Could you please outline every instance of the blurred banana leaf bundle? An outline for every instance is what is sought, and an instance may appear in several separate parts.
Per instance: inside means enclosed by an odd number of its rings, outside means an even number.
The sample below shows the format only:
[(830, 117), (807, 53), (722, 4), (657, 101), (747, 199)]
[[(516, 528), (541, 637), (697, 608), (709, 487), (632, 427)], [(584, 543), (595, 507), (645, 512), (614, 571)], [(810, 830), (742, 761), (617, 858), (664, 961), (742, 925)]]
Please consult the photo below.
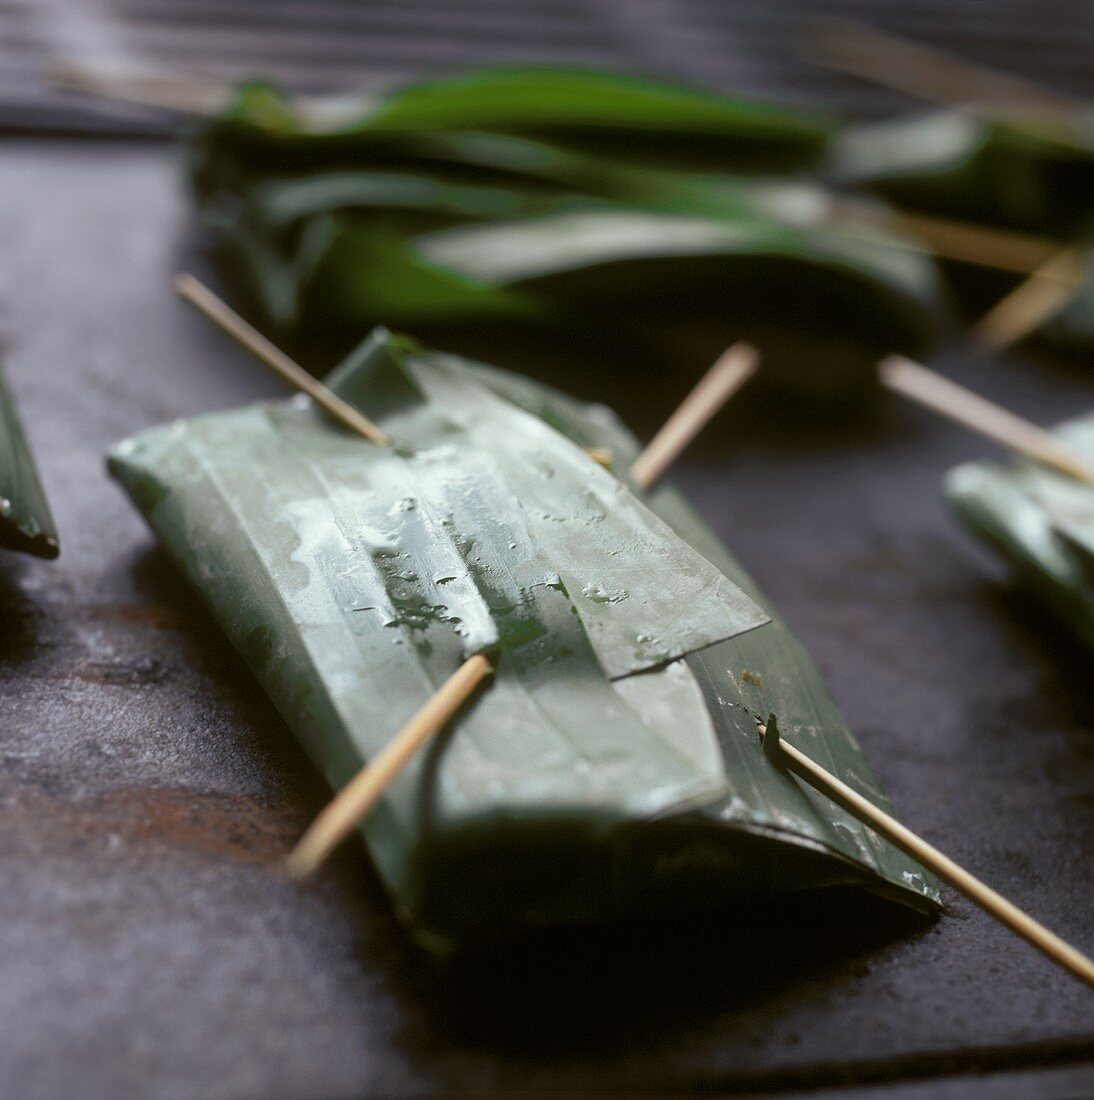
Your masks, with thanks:
[(246, 85), (224, 115), (199, 126), (190, 145), (190, 176), (201, 220), (269, 325), (282, 335), (354, 335), (377, 322), (401, 326), (470, 354), (483, 354), (510, 337), (526, 346), (528, 334), (565, 357), (584, 347), (592, 357), (656, 368), (705, 365), (732, 339), (748, 337), (764, 348), (766, 378), (812, 393), (840, 392), (859, 384), (879, 354), (895, 350), (919, 355), (931, 341), (939, 287), (932, 262), (874, 227), (833, 228), (823, 194), (803, 177), (824, 159), (833, 128), (821, 118), (626, 76), (566, 70), (506, 69), (411, 85), (383, 95), (331, 103), (293, 101), (266, 83)]
[(832, 145), (832, 170), (839, 179), (851, 185), (870, 187), (903, 207), (1023, 232), (1044, 234), (1064, 239), (1087, 235), (1094, 231), (1094, 116), (1086, 125), (1046, 119), (1040, 123), (1025, 119), (988, 118), (957, 111), (935, 111), (923, 115), (849, 127), (835, 136)]
[(22, 551), (42, 558), (55, 558), (60, 551), (53, 519), (11, 394), (0, 371), (0, 547)]
[[(945, 482), (945, 497), (958, 516), (972, 531), (996, 548), (1015, 570), (1017, 576), (1042, 598), (1088, 647), (1094, 648), (1094, 486), (1024, 458), (1005, 463), (967, 463), (951, 471)], [(1055, 433), (1076, 451), (1094, 459), (1094, 413), (1060, 424)]]
[[(904, 209), (1057, 240), (1061, 251), (1069, 242), (1084, 246), (1094, 238), (1094, 112), (1062, 114), (1055, 117), (993, 116), (950, 110), (846, 128), (833, 138), (827, 173), (838, 186), (868, 190)], [(1088, 262), (1086, 277), (1076, 297), (1046, 323), (1042, 335), (1053, 342), (1087, 348), (1094, 343), (1094, 262)], [(992, 282), (988, 295), (998, 295), (998, 286)]]

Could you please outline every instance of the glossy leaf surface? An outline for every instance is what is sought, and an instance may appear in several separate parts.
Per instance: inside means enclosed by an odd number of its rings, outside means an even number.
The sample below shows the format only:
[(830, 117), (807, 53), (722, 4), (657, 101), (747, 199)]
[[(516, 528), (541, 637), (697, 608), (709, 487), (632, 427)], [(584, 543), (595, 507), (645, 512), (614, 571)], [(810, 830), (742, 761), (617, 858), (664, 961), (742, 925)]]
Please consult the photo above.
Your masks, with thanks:
[(775, 710), (786, 735), (877, 802), (884, 799), (808, 657), (763, 605), (755, 586), (675, 493), (661, 488), (644, 504), (582, 453), (581, 446), (608, 445), (624, 470), (637, 450), (612, 417), (516, 377), (418, 349), (380, 333), (331, 377), (340, 394), (366, 408), (398, 442), (394, 449), (375, 448), (329, 424), (301, 401), (247, 407), (154, 430), (114, 451), (110, 466), (248, 661), (320, 770), (337, 788), (374, 754), (471, 651), (490, 651), (498, 667), (488, 686), (387, 791), (362, 832), (401, 913), (423, 938), (438, 945), (534, 925), (711, 910), (759, 894), (855, 883), (929, 912), (937, 896), (919, 868), (839, 810), (766, 763), (756, 735), (756, 720)]
[(426, 133), (482, 133), (541, 138), (566, 148), (592, 148), (632, 162), (688, 161), (690, 167), (786, 169), (814, 164), (828, 142), (832, 124), (821, 116), (746, 100), (733, 100), (709, 92), (630, 75), (576, 69), (521, 67), (477, 70), (317, 104), (292, 103), (275, 86), (258, 83), (247, 85), (219, 125), (240, 139), (271, 147), (295, 145), (313, 162), (317, 156), (328, 162), (374, 150), (377, 143)]

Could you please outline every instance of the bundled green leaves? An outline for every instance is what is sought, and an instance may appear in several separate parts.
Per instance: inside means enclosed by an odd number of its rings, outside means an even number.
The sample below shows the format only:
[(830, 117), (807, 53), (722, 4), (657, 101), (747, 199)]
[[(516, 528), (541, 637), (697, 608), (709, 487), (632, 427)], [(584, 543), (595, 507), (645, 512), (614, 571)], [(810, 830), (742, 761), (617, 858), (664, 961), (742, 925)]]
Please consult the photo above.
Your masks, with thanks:
[(53, 521), (12, 397), (0, 371), (0, 547), (17, 550), (45, 558), (55, 558), (60, 550)]
[[(1002, 554), (1018, 574), (1060, 617), (1084, 643), (1094, 648), (1094, 487), (1023, 458), (1006, 463), (969, 463), (952, 470), (945, 481), (945, 497), (961, 520)], [(1094, 458), (1094, 414), (1061, 424), (1056, 433), (1076, 449)]]
[[(845, 129), (833, 139), (829, 172), (843, 186), (866, 188), (902, 207), (925, 213), (1043, 236), (1065, 242), (1094, 239), (1094, 116), (1042, 120), (986, 118), (955, 111), (939, 111), (925, 115)], [(1089, 346), (1094, 340), (1094, 280), (1089, 278), (1077, 299), (1046, 325), (1044, 335), (1059, 342)]]
[(830, 229), (822, 195), (794, 179), (771, 180), (771, 171), (804, 170), (818, 163), (830, 135), (827, 123), (810, 117), (647, 81), (599, 73), (520, 69), (473, 73), (457, 79), (414, 85), (315, 116), (308, 104), (293, 104), (268, 85), (245, 86), (231, 110), (196, 133), (191, 148), (191, 177), (201, 217), (272, 326), (283, 333), (357, 332), (375, 322), (410, 327), (459, 347), (474, 347), (485, 331), (550, 344), (566, 355), (596, 339), (596, 354), (635, 364), (703, 366), (729, 342), (742, 336), (763, 343), (769, 375), (818, 391), (859, 383), (878, 354), (894, 350), (920, 353), (930, 338), (937, 288), (931, 262), (871, 229), (852, 234)]
[(848, 128), (834, 137), (831, 154), (833, 174), (848, 185), (869, 187), (905, 207), (974, 222), (1065, 239), (1085, 236), (1094, 231), (1094, 125), (1063, 127), (1062, 123), (1009, 122), (1005, 118), (989, 119), (955, 111), (938, 112)]
[(929, 913), (937, 903), (935, 888), (919, 867), (848, 815), (767, 762), (756, 726), (773, 711), (785, 736), (879, 805), (885, 799), (806, 653), (772, 613), (750, 579), (676, 493), (664, 487), (642, 501), (581, 449), (607, 445), (624, 474), (637, 454), (635, 442), (608, 413), (514, 376), (377, 333), (335, 371), (333, 388), (380, 422), (396, 444), (378, 448), (332, 425), (301, 399), (245, 407), (155, 429), (115, 449), (110, 467), (238, 647), (313, 760), (334, 787), (345, 785), (470, 653), (489, 652), (497, 669), (485, 688), (397, 779), (362, 825), (365, 841), (400, 913), (422, 940), (440, 947), (543, 925), (701, 913), (760, 896), (853, 884)]

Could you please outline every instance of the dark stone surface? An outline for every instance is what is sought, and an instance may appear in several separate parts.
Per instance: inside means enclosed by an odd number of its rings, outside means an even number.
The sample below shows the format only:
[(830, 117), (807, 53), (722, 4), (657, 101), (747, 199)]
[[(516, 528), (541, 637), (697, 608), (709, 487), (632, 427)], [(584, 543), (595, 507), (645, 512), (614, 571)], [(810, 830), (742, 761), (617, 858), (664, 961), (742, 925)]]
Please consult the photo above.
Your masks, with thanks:
[[(0, 557), (0, 1095), (309, 1097), (530, 1088), (765, 1090), (907, 1081), (884, 1095), (1078, 1095), (1094, 1092), (1089, 1059), (1094, 996), (959, 898), (937, 927), (896, 926), (887, 909), (742, 915), (717, 925), (557, 939), (440, 970), (408, 946), (359, 850), (346, 850), (305, 890), (282, 881), (277, 860), (326, 797), (280, 721), (102, 469), (105, 448), (143, 426), (275, 392), (268, 376), (171, 296), (169, 275), (187, 263), (188, 227), (171, 154), (157, 147), (24, 141), (0, 146), (0, 192), (4, 197), (0, 332), (6, 369), (37, 452), (63, 538), (57, 564)], [(1094, 716), (1090, 658), (1024, 599), (942, 511), (937, 480), (952, 462), (986, 452), (983, 442), (911, 408), (886, 404), (873, 420), (842, 423), (761, 406), (743, 394), (676, 478), (766, 588), (816, 657), (904, 820), (1070, 940), (1094, 948)], [(1089, 367), (1038, 362), (1024, 354), (1003, 361), (949, 363), (954, 375), (1045, 424), (1090, 406)], [(688, 379), (666, 379), (658, 391), (684, 393)]]

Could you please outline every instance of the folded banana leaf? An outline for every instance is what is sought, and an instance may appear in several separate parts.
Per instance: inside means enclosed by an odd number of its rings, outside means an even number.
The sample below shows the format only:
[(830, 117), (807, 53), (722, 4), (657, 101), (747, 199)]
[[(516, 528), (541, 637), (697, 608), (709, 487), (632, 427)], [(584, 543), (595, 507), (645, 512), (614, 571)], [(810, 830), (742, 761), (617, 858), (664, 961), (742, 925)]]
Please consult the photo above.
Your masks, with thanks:
[(52, 517), (10, 392), (0, 370), (0, 546), (49, 559), (58, 557), (59, 545)]
[(883, 795), (804, 650), (766, 607), (754, 584), (677, 494), (663, 487), (644, 500), (586, 456), (584, 446), (609, 446), (623, 472), (637, 453), (634, 441), (603, 408), (585, 406), (526, 380), (377, 332), (337, 369), (330, 382), (341, 395), (379, 420), (396, 445), (381, 449), (344, 433), (299, 399), (255, 405), (154, 429), (114, 450), (109, 466), (235, 643), (331, 786), (342, 787), (470, 653), (488, 652), (497, 669), (485, 688), (389, 788), (362, 826), (365, 842), (399, 912), (421, 941), (439, 948), (553, 924), (706, 912), (762, 895), (853, 885), (930, 914), (939, 901), (924, 870), (836, 807), (766, 761), (756, 725), (773, 711), (785, 735), (880, 806)]
[[(979, 462), (960, 465), (947, 475), (944, 488), (946, 500), (960, 519), (975, 533), (999, 551), (1021, 579), (1060, 617), (1084, 643), (1094, 649), (1094, 487), (1026, 459), (1000, 463)], [(1076, 449), (1094, 458), (1094, 415), (1088, 414), (1060, 425), (1055, 432)]]

